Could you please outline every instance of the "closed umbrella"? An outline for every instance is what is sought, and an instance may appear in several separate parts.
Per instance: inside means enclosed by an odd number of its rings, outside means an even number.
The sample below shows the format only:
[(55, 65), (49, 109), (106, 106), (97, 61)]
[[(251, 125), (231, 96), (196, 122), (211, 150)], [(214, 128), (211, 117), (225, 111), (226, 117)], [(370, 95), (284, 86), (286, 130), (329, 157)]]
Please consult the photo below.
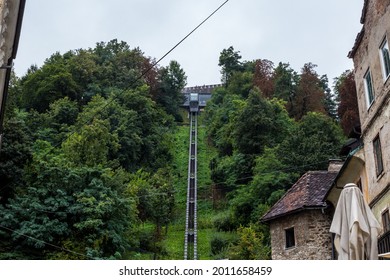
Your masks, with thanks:
[(334, 245), (337, 251), (339, 260), (351, 260), (374, 259), (378, 259), (377, 237), (380, 226), (378, 222), (375, 218), (371, 210), (363, 198), (362, 192), (360, 190), (355, 184), (346, 184), (341, 192), (332, 222), (330, 232), (335, 233)]

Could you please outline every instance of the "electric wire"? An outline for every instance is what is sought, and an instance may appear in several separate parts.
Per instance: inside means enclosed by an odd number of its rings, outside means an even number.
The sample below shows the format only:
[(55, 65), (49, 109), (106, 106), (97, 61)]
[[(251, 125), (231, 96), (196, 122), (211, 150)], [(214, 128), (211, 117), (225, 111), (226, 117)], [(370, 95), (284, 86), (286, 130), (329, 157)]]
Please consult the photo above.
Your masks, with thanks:
[[(168, 51), (159, 59), (153, 63), (137, 77), (134, 80), (124, 91), (129, 89), (133, 86), (139, 81), (149, 72), (171, 53), (189, 37), (207, 21), (225, 5), (230, 0), (227, 0), (223, 3), (198, 25), (175, 45)], [(94, 259), (86, 255), (76, 252), (50, 243), (19, 232), (10, 228), (0, 225), (0, 227), (6, 230), (17, 234), (33, 240), (41, 242), (47, 245), (60, 250), (90, 259)], [(236, 181), (241, 181), (245, 180), (252, 179), (256, 176), (258, 176), (276, 173), (286, 172), (306, 167), (313, 166), (323, 163), (326, 161), (317, 162), (305, 165), (292, 167), (281, 170), (277, 170), (255, 174), (256, 175), (241, 178), (237, 178)], [(105, 105), (95, 112), (91, 119), (84, 123), (80, 127), (88, 123), (95, 118), (97, 114), (98, 114), (110, 105), (115, 99), (117, 95), (114, 95), (112, 99), (108, 100)], [(225, 181), (221, 182), (216, 182), (212, 184), (201, 186), (204, 187), (219, 186), (227, 183), (229, 181)], [(165, 193), (155, 193), (150, 195), (136, 196), (140, 198), (143, 197), (163, 195), (168, 195)], [(56, 212), (41, 210), (36, 210), (41, 212), (50, 213), (69, 213), (71, 212), (59, 211), (54, 211)], [(76, 133), (77, 129), (69, 134), (69, 137)], [(387, 145), (382, 148), (388, 148), (390, 145)], [(3, 190), (6, 186), (0, 189)]]
[[(155, 62), (148, 68), (144, 71), (124, 90), (122, 92), (129, 89), (135, 85), (139, 81), (149, 72), (171, 53), (199, 28), (215, 14), (230, 0), (227, 0), (224, 2), (207, 17), (175, 45), (159, 59)], [(89, 258), (88, 256), (58, 246), (38, 239), (18, 232), (12, 229), (0, 225), (0, 227), (4, 229), (26, 237), (33, 240), (41, 242), (47, 245), (63, 251), (65, 251), (85, 257)], [(91, 119), (81, 124), (80, 127), (82, 127), (92, 121), (97, 115), (111, 104), (115, 100), (116, 96), (114, 95), (112, 99), (107, 101), (105, 105), (98, 110), (92, 115)], [(67, 135), (70, 137), (76, 133), (77, 129), (75, 130)], [(54, 146), (54, 147), (58, 147), (61, 143)]]
[(0, 225), (0, 229), (1, 228), (10, 232), (16, 233), (18, 235), (23, 236), (27, 238), (35, 241), (40, 242), (46, 245), (62, 251), (67, 251), (65, 252), (71, 253), (76, 255), (81, 256), (88, 259), (95, 260), (95, 258), (92, 258), (84, 254), (71, 250), (64, 248), (48, 242), (41, 240), (36, 238), (19, 232), (8, 227), (6, 227), (2, 225)]
[[(124, 92), (130, 89), (139, 81), (149, 72), (155, 67), (171, 53), (189, 37), (205, 23), (213, 16), (224, 6), (230, 1), (228, 0), (224, 2), (208, 16), (199, 24), (169, 50), (161, 57), (156, 61), (153, 63), (137, 77), (132, 81), (128, 87), (122, 90), (122, 92)], [(80, 128), (89, 123), (101, 112), (105, 109), (116, 99), (118, 95), (113, 95), (112, 99), (107, 100), (106, 104), (96, 110), (96, 111), (89, 120), (86, 121), (79, 126)], [(75, 134), (78, 130), (79, 129), (76, 129), (67, 136), (70, 137)]]
[[(291, 167), (283, 169), (266, 172), (258, 173), (253, 176), (249, 176), (245, 177), (237, 178), (236, 181), (240, 181), (245, 180), (252, 179), (256, 176), (259, 176), (273, 174), (288, 172), (294, 170), (306, 167), (314, 166), (328, 162), (329, 161), (319, 161), (313, 163), (304, 165)], [(0, 225), (0, 227), (8, 231), (13, 232), (17, 234), (36, 241), (41, 242), (47, 245), (60, 250), (87, 258), (91, 259), (89, 256), (67, 249), (33, 237), (25, 234), (23, 234), (17, 231), (4, 226)], [(34, 211), (41, 212), (49, 214), (74, 214), (74, 212), (66, 211), (48, 211), (36, 209), (19, 209), (19, 211)], [(220, 186), (225, 184), (229, 181), (221, 181), (219, 182), (215, 182), (211, 184), (199, 186), (202, 187), (211, 187)], [(149, 195), (135, 196), (138, 198), (148, 197), (162, 195), (167, 195), (167, 193), (154, 193)], [(177, 192), (178, 191), (174, 191), (173, 194)], [(14, 210), (18, 209), (11, 209)]]
[[(235, 182), (238, 182), (255, 178), (256, 176), (260, 176), (281, 173), (285, 173), (300, 169), (327, 163), (329, 161), (319, 161), (308, 164), (281, 169), (264, 172), (257, 173), (251, 176), (235, 178)], [(51, 214), (75, 214), (75, 211), (49, 211), (45, 210), (28, 208), (29, 209), (11, 209), (14, 211), (33, 211), (46, 213)], [(136, 195), (129, 198), (131, 201), (137, 201), (133, 198), (144, 198), (160, 196), (166, 196), (171, 195), (164, 192), (155, 192), (155, 193), (143, 195)], [(201, 188), (216, 187), (220, 187), (220, 189), (224, 189), (223, 185), (232, 182), (228, 180), (223, 181), (219, 181), (199, 186)], [(174, 189), (170, 194), (174, 195), (180, 192)], [(236, 183), (237, 186), (242, 184)], [(343, 158), (340, 159), (343, 160)]]

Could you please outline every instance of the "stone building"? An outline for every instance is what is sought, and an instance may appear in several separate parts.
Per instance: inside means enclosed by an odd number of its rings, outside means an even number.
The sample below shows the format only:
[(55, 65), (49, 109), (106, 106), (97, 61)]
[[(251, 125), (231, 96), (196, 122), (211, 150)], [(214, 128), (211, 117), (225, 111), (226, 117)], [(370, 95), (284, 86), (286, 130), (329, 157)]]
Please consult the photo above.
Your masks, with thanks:
[(261, 221), (269, 224), (270, 228), (272, 256), (272, 260), (280, 260), (284, 259), (295, 260), (325, 260), (333, 258), (333, 253), (332, 238), (329, 230), (334, 210), (331, 204), (326, 202), (326, 197), (336, 177), (341, 166), (339, 161), (335, 161), (329, 167), (328, 171), (310, 171), (304, 174), (269, 211), (262, 217)]
[(3, 122), (9, 82), (13, 60), (16, 56), (21, 28), (25, 4), (25, 0), (0, 0), (0, 149), (3, 131)]
[[(348, 56), (353, 59), (361, 128), (361, 151), (355, 161), (360, 161), (361, 170), (357, 172), (350, 168), (344, 168), (344, 173), (350, 173), (350, 177), (355, 176), (355, 180), (359, 180), (364, 195), (378, 221), (383, 225), (379, 236), (380, 242), (387, 236), (387, 240), (390, 240), (390, 218), (389, 214), (390, 202), (390, 98), (390, 54), (389, 50), (390, 34), (390, 0), (365, 0), (361, 20), (363, 26), (361, 31), (357, 36), (355, 43)], [(390, 243), (387, 248), (380, 248), (380, 253), (390, 252)], [(339, 177), (346, 176), (342, 173)], [(351, 161), (355, 160), (351, 155)]]
[[(274, 205), (262, 220), (269, 223), (271, 232), (272, 259), (329, 259), (334, 258), (329, 230), (334, 208), (337, 206), (339, 196), (344, 185), (348, 183), (354, 183), (360, 187), (364, 196), (375, 216), (382, 226), (378, 240), (380, 257), (390, 258), (390, 115), (390, 0), (365, 0), (361, 18), (362, 28), (348, 57), (353, 59), (355, 79), (361, 127), (355, 139), (346, 144), (344, 148), (346, 159), (341, 168), (338, 172), (319, 173), (313, 172), (306, 173), (286, 194), (283, 198)], [(310, 200), (317, 201), (311, 206)]]

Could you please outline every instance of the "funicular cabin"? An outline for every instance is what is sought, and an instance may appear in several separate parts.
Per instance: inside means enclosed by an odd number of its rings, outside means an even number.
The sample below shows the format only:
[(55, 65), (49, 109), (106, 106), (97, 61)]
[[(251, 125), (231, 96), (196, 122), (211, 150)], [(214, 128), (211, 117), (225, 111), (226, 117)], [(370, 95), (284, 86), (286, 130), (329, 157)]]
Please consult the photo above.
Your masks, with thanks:
[(199, 94), (197, 93), (190, 93), (189, 99), (189, 109), (191, 113), (194, 112), (198, 112), (199, 110)]

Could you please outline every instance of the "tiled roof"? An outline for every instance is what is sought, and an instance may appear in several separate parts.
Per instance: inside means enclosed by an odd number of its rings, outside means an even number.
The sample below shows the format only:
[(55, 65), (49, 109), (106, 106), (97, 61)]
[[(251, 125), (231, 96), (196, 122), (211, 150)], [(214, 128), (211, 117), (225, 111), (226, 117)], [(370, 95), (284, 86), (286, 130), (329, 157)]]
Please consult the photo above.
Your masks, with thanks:
[(261, 219), (263, 221), (268, 221), (299, 211), (309, 208), (316, 208), (324, 206), (325, 198), (328, 191), (331, 187), (334, 180), (338, 172), (318, 171), (309, 171), (302, 176), (285, 194)]
[(363, 24), (363, 26), (360, 32), (357, 34), (354, 45), (353, 46), (351, 52), (350, 50), (347, 56), (349, 58), (353, 58), (364, 36), (365, 30), (364, 25), (367, 13), (368, 9), (369, 0), (364, 0), (364, 3), (360, 20), (360, 23)]

